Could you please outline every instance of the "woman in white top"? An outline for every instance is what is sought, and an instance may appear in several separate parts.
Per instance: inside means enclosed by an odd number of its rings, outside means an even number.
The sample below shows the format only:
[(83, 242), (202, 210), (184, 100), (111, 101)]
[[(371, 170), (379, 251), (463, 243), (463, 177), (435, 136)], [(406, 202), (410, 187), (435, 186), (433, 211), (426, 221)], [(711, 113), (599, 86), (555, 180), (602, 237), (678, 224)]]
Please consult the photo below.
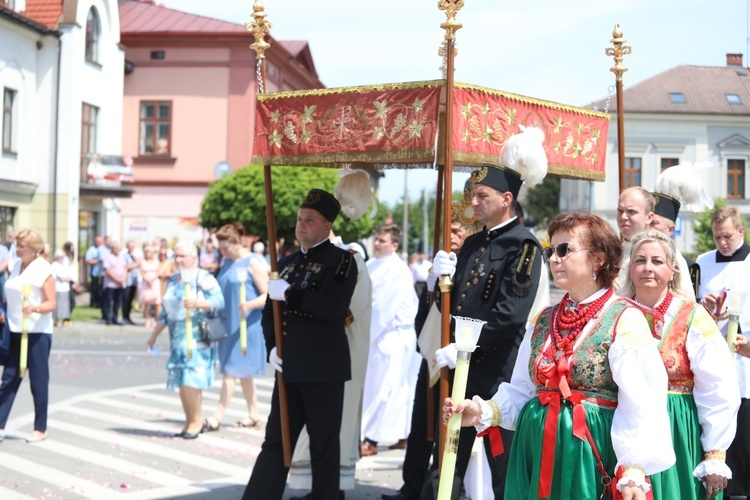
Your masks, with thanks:
[[(25, 229), (18, 233), (16, 240), (16, 250), (19, 260), (15, 264), (5, 285), (5, 292), (7, 300), (7, 317), (0, 316), (2, 320), (8, 321), (11, 334), (10, 352), (2, 376), (0, 387), (0, 443), (5, 437), (5, 428), (15, 396), (22, 380), (19, 373), (21, 336), (24, 315), (27, 315), (28, 353), (27, 364), (35, 410), (34, 431), (26, 438), (26, 442), (36, 442), (46, 439), (49, 379), (49, 356), (52, 340), (53, 324), (52, 313), (56, 307), (55, 281), (50, 263), (38, 255), (43, 247), (43, 240), (37, 232), (31, 229)], [(27, 305), (23, 305), (22, 287), (25, 283), (32, 286)]]
[(66, 256), (63, 250), (55, 250), (53, 263), (52, 264), (52, 271), (55, 278), (55, 285), (57, 304), (54, 314), (54, 327), (57, 328), (61, 326), (63, 321), (70, 319), (71, 310), (70, 305), (71, 282), (72, 280), (70, 262), (65, 262)]

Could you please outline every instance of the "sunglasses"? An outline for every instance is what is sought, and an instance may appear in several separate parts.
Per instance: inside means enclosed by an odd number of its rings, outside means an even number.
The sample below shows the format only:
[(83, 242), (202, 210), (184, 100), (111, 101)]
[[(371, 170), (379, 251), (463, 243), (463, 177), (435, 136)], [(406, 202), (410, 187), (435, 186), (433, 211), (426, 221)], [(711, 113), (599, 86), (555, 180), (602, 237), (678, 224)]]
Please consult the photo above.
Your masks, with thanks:
[(555, 253), (561, 259), (565, 258), (569, 253), (573, 253), (580, 250), (584, 250), (581, 248), (575, 249), (575, 246), (567, 242), (563, 242), (565, 243), (561, 243), (555, 247), (551, 246), (544, 248), (543, 253), (544, 258), (548, 263)]

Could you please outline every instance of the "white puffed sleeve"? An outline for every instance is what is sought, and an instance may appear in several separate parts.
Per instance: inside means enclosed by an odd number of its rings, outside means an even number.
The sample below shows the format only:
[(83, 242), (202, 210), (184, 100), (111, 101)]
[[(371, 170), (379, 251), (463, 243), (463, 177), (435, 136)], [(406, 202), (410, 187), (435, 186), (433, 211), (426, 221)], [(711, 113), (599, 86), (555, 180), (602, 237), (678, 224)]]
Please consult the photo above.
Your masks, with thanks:
[(520, 412), (523, 407), (535, 394), (536, 387), (529, 377), (529, 364), (531, 352), (530, 340), (534, 329), (533, 324), (528, 327), (517, 356), (510, 382), (502, 382), (497, 391), (490, 401), (485, 401), (476, 396), (472, 399), (482, 407), (482, 414), (479, 424), (475, 426), (478, 433), (484, 431), (489, 427), (498, 425), (509, 430), (514, 430)]
[[(695, 383), (693, 393), (702, 430), (701, 443), (705, 452), (725, 452), (735, 438), (736, 418), (740, 402), (739, 386), (728, 347), (716, 324), (705, 309), (699, 306), (695, 311), (687, 334), (686, 347)], [(728, 478), (732, 478), (731, 471), (719, 456), (702, 461), (696, 468), (694, 475), (700, 480), (708, 474), (718, 474)], [(723, 454), (709, 453), (710, 456)]]
[(666, 470), (675, 463), (667, 406), (667, 374), (646, 320), (641, 312), (633, 308), (626, 308), (620, 316), (615, 329), (615, 339), (609, 350), (608, 357), (614, 380), (618, 387), (618, 405), (614, 413), (611, 432), (612, 444), (618, 460), (617, 466), (639, 468), (649, 475)]

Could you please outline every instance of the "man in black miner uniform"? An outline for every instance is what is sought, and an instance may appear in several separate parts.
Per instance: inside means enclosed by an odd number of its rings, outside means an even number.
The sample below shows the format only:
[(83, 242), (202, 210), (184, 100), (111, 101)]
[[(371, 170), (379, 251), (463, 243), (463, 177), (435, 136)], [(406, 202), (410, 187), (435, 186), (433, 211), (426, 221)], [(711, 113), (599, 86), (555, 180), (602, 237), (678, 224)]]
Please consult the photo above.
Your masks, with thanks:
[[(472, 200), (476, 220), (485, 224), (484, 230), (466, 238), (458, 259), (442, 251), (436, 255), (433, 270), (437, 275), (452, 274), (454, 284), (451, 294), (451, 311), (453, 315), (485, 320), (476, 351), (471, 355), (466, 396), (492, 397), (501, 382), (510, 380), (528, 316), (537, 292), (542, 264), (540, 245), (534, 236), (522, 225), (512, 211), (512, 202), (517, 196), (523, 182), (519, 174), (510, 168), (486, 165), (477, 177)], [(496, 458), (492, 456), (489, 438), (483, 439), (492, 475), (492, 486), (496, 499), (503, 499), (509, 452), (513, 433), (501, 428), (502, 439), (506, 452)], [(454, 486), (454, 499), (466, 471), (476, 433), (475, 428), (461, 428)], [(438, 363), (451, 368), (455, 368), (456, 352), (455, 345), (451, 344), (435, 352)], [(434, 494), (430, 486), (423, 490), (423, 498), (429, 498)], [(436, 299), (442, 307), (439, 289), (436, 285)], [(546, 157), (543, 168), (546, 174)]]
[[(301, 249), (279, 261), (280, 279), (269, 281), (268, 290), (269, 298), (263, 311), (262, 324), (270, 363), (282, 374), (287, 390), (292, 451), (303, 425), (307, 426), (310, 438), (312, 470), (312, 499), (328, 500), (339, 498), (339, 435), (343, 408), (344, 382), (351, 378), (350, 354), (344, 325), (357, 277), (357, 266), (351, 254), (331, 244), (328, 238), (333, 223), (340, 210), (340, 203), (330, 194), (322, 190), (312, 189), (299, 209), (295, 232)], [(283, 459), (278, 389), (275, 384), (265, 439), (242, 499), (273, 500), (282, 499), (289, 469), (284, 466)], [(279, 358), (275, 344), (272, 300), (281, 301), (284, 337), (283, 360)]]

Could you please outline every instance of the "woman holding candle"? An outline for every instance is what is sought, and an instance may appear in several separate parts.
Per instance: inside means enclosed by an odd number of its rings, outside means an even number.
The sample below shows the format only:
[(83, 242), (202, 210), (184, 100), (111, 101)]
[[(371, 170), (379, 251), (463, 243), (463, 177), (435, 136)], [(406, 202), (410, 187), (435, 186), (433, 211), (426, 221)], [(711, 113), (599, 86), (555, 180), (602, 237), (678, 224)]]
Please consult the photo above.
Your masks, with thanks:
[(677, 461), (673, 467), (651, 477), (654, 500), (678, 498), (685, 500), (720, 497), (732, 473), (725, 463), (726, 451), (735, 436), (737, 411), (740, 401), (738, 384), (729, 350), (716, 324), (704, 307), (697, 303), (682, 286), (676, 248), (671, 239), (656, 231), (646, 231), (636, 234), (631, 241), (630, 266), (624, 291), (625, 296), (632, 297), (640, 304), (656, 312), (656, 317), (664, 320), (658, 346), (669, 377), (668, 408), (671, 426), (671, 433)]
[(201, 341), (198, 320), (199, 311), (214, 312), (224, 307), (224, 299), (220, 288), (215, 278), (207, 271), (198, 269), (197, 265), (198, 255), (196, 246), (192, 242), (183, 241), (175, 245), (175, 264), (178, 272), (169, 279), (166, 291), (162, 301), (163, 306), (157, 324), (147, 342), (147, 348), (152, 349), (159, 334), (168, 326), (170, 337), (170, 357), (167, 364), (168, 374), (167, 389), (179, 387), (180, 395), (186, 420), (181, 432), (174, 436), (186, 439), (196, 439), (202, 430), (203, 422), (201, 413), (202, 399), (202, 390), (210, 388), (213, 384), (216, 359), (216, 347)]
[(43, 240), (37, 232), (31, 229), (24, 229), (16, 235), (16, 250), (18, 259), (5, 285), (5, 291), (7, 303), (7, 314), (3, 321), (8, 321), (11, 334), (10, 351), (5, 365), (0, 386), (0, 443), (5, 437), (5, 428), (13, 402), (24, 375), (23, 371), (27, 366), (35, 409), (34, 429), (25, 441), (36, 442), (46, 439), (49, 379), (49, 355), (52, 341), (53, 323), (52, 313), (56, 307), (55, 280), (50, 262), (38, 255), (43, 247)]
[[(644, 500), (650, 487), (645, 477), (669, 468), (675, 462), (666, 410), (667, 376), (648, 324), (642, 312), (630, 302), (614, 295), (612, 285), (618, 274), (622, 256), (621, 244), (610, 225), (600, 217), (581, 213), (559, 215), (549, 227), (550, 245), (545, 251), (556, 286), (567, 291), (560, 304), (543, 310), (524, 336), (510, 383), (503, 383), (491, 400), (465, 400), (455, 405), (448, 397), (443, 408), (445, 422), (455, 413), (462, 413), (462, 426), (475, 425), (479, 431), (498, 435), (497, 426), (515, 430), (510, 453), (505, 498), (526, 499), (600, 498), (607, 478), (611, 478), (625, 499)], [(597, 467), (599, 456), (603, 467)]]
[[(218, 275), (218, 280), (225, 298), (226, 306), (222, 313), (225, 327), (230, 336), (218, 344), (220, 371), (224, 376), (218, 405), (213, 415), (206, 420), (205, 429), (211, 431), (218, 430), (235, 388), (235, 380), (239, 378), (248, 409), (248, 417), (238, 421), (233, 427), (256, 427), (260, 422), (254, 381), (252, 377), (266, 374), (266, 352), (261, 323), (261, 312), (266, 300), (268, 276), (265, 260), (259, 255), (250, 253), (241, 243), (244, 229), (240, 223), (223, 226), (216, 234), (219, 250), (225, 258)], [(243, 354), (243, 329), (245, 337), (245, 351)]]

